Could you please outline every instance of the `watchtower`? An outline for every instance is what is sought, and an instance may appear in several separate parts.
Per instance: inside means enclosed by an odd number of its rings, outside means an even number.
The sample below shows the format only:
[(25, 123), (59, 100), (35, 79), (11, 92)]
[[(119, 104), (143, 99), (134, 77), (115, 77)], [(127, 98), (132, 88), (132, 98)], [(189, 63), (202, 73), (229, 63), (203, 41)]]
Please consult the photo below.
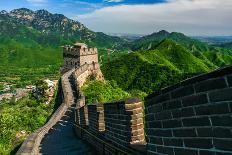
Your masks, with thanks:
[(67, 45), (63, 47), (63, 52), (64, 64), (62, 68), (62, 72), (64, 72), (73, 68), (78, 68), (83, 65), (86, 64), (91, 64), (98, 65), (98, 52), (97, 48), (88, 48), (88, 46), (86, 44), (82, 43), (76, 43), (73, 45)]

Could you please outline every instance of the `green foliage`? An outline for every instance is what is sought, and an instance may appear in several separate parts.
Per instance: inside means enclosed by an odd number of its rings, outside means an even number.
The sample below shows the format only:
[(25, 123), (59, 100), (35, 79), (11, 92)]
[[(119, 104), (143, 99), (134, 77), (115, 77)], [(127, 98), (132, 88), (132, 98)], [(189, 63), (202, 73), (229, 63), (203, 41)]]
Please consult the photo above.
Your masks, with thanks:
[(4, 86), (1, 82), (0, 85), (0, 91), (4, 89)]
[(229, 43), (225, 43), (218, 46), (228, 49), (232, 49), (232, 42), (227, 42)]
[(27, 136), (28, 135), (40, 127), (44, 125), (49, 117), (52, 113), (53, 111), (54, 101), (52, 101), (49, 105), (45, 105), (45, 104), (29, 98), (30, 97), (26, 97), (17, 101), (14, 100), (16, 99), (12, 99), (8, 101), (1, 101), (0, 104), (0, 154), (10, 154), (11, 151), (21, 143), (22, 143), (24, 139), (26, 135), (19, 137), (15, 135), (21, 133), (21, 131), (25, 131)]
[(128, 93), (124, 91), (120, 88), (117, 85), (115, 81), (98, 81), (94, 80), (92, 81), (88, 81), (81, 89), (84, 93), (86, 97), (87, 104), (99, 103), (103, 103), (115, 100), (119, 100), (124, 98), (128, 98), (130, 96), (129, 93)]
[(173, 40), (178, 43), (185, 47), (190, 49), (193, 48), (193, 47), (198, 49), (199, 50), (208, 50), (208, 45), (204, 43), (194, 39), (192, 39), (188, 37), (181, 33), (174, 32), (170, 33), (166, 31), (163, 30), (163, 31), (158, 32), (141, 38), (132, 43), (132, 49), (136, 50), (140, 50), (140, 49), (144, 50), (148, 50), (156, 48), (157, 45), (164, 40), (167, 39)]
[(57, 79), (59, 76), (59, 67), (62, 63), (62, 53), (61, 49), (51, 48), (46, 48), (35, 44), (33, 47), (28, 47), (28, 45), (19, 42), (12, 39), (5, 39), (4, 41), (0, 39), (0, 78), (0, 82), (5, 82), (14, 84), (17, 87), (21, 87), (26, 85), (31, 84), (38, 79), (46, 77), (52, 79)]
[(154, 50), (146, 51), (135, 52), (103, 65), (101, 69), (102, 69), (104, 75), (107, 80), (115, 80), (120, 87), (127, 91), (134, 89), (149, 93), (153, 91), (170, 85), (176, 83), (181, 80), (185, 78), (196, 74), (203, 73), (207, 72), (215, 68), (215, 65), (211, 65), (206, 63), (202, 60), (196, 57), (190, 52), (185, 48), (171, 40), (164, 40)]
[[(86, 43), (90, 46), (100, 47), (99, 52), (102, 56), (102, 62), (108, 61), (107, 56), (106, 48), (113, 48), (118, 50), (115, 53), (109, 56), (113, 57), (121, 52), (121, 43), (125, 42), (122, 38), (109, 36), (103, 33), (95, 33), (76, 21), (69, 19), (62, 15), (52, 14), (43, 10), (38, 12), (34, 12), (28, 9), (19, 9), (12, 11), (17, 14), (30, 14), (28, 15), (36, 14), (34, 17), (36, 22), (25, 22), (25, 19), (12, 17), (7, 14), (0, 14), (0, 78), (0, 82), (5, 82), (13, 84), (17, 87), (21, 87), (32, 83), (38, 79), (45, 77), (52, 79), (59, 79), (59, 69), (63, 62), (62, 55), (62, 50), (61, 46), (68, 44), (72, 44), (78, 41)], [(60, 23), (64, 20), (68, 22), (64, 25)]]

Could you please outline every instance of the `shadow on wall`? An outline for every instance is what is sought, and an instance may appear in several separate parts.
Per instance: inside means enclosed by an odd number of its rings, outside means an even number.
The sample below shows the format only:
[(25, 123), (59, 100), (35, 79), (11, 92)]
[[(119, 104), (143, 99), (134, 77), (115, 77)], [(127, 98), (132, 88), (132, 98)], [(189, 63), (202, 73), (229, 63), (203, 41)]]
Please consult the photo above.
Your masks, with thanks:
[(210, 73), (201, 75), (181, 82), (173, 86), (164, 89), (159, 92), (154, 93), (148, 96), (145, 100), (145, 106), (146, 112), (145, 116), (148, 142), (148, 154), (173, 154), (182, 155), (192, 154), (196, 155), (211, 154), (232, 154), (232, 125), (232, 66), (229, 66)]

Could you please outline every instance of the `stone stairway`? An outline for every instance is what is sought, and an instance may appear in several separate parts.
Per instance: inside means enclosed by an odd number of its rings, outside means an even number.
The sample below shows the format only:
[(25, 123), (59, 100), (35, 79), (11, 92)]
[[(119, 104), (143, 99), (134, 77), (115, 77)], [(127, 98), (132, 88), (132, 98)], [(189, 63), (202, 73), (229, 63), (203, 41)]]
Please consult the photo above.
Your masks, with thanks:
[[(90, 147), (80, 139), (77, 138), (74, 132), (74, 126), (73, 126), (75, 118), (75, 109), (76, 105), (75, 103), (77, 95), (77, 93), (75, 89), (76, 88), (72, 86), (73, 92), (73, 103), (68, 109), (65, 114), (61, 119), (61, 120), (54, 125), (45, 136), (42, 141), (40, 147), (40, 154), (53, 155), (83, 155), (88, 154), (88, 155), (92, 154), (91, 151)], [(70, 83), (73, 83), (73, 79), (70, 77), (69, 79)]]

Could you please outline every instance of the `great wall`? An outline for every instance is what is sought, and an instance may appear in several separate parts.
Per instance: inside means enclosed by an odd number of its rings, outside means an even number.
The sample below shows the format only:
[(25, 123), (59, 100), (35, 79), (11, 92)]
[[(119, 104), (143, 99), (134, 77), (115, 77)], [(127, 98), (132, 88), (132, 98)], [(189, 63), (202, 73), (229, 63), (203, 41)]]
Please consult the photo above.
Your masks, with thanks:
[[(115, 155), (130, 154), (179, 155), (232, 155), (232, 66), (225, 67), (207, 74), (200, 75), (163, 89), (147, 96), (143, 102), (136, 98), (132, 98), (111, 103), (91, 105), (85, 105), (85, 98), (81, 92), (80, 88), (89, 76), (93, 75), (99, 80), (103, 80), (97, 56), (97, 49), (89, 50), (86, 45), (80, 44), (75, 44), (77, 45), (64, 47), (65, 66), (60, 70), (64, 73), (61, 78), (62, 92), (63, 103), (46, 124), (26, 139), (17, 153), (18, 155), (57, 154), (98, 154)], [(89, 54), (82, 54), (84, 50)]]

